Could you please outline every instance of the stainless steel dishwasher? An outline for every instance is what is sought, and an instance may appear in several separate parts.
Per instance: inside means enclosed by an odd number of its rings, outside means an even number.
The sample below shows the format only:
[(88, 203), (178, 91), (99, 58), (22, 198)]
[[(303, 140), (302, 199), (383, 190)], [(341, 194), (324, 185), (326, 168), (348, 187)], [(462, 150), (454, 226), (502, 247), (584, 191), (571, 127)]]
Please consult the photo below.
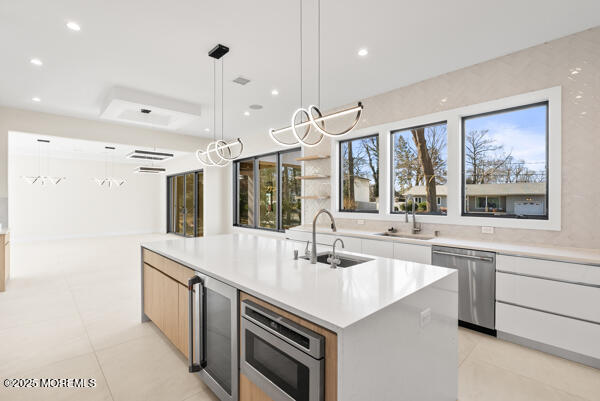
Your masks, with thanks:
[(495, 335), (495, 272), (496, 268), (495, 253), (467, 249), (437, 246), (432, 246), (432, 264), (434, 265), (457, 269), (459, 274), (459, 294), (458, 317), (460, 325), (490, 334)]

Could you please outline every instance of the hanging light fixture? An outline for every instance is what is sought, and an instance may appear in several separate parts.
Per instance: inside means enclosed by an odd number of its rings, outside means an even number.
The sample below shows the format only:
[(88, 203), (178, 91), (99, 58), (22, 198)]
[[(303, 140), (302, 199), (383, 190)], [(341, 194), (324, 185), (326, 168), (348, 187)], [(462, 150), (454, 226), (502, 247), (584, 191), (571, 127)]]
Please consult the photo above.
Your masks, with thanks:
[[(302, 72), (303, 60), (303, 53), (302, 0), (300, 0), (300, 106), (292, 115), (290, 126), (278, 129), (270, 129), (269, 134), (273, 141), (282, 146), (296, 146), (299, 144), (309, 147), (313, 147), (319, 145), (325, 136), (332, 137), (339, 137), (352, 131), (357, 125), (361, 117), (364, 108), (361, 102), (358, 102), (357, 106), (352, 107), (329, 114), (324, 116), (320, 111), (321, 85), (321, 38), (320, 34), (321, 22), (321, 9), (320, 0), (317, 0), (318, 6), (318, 34), (318, 49), (317, 90), (318, 100), (318, 106), (314, 105), (310, 105), (306, 108), (303, 107), (303, 76)], [(330, 132), (325, 129), (325, 121), (353, 113), (357, 113), (354, 121), (348, 128), (339, 132)], [(278, 138), (278, 135), (287, 131), (291, 131), (293, 138), (291, 142), (287, 142)], [(313, 129), (318, 133), (318, 139), (309, 142), (308, 138)], [(298, 128), (302, 128), (302, 132), (298, 133)], [(300, 116), (300, 122), (297, 121)]]
[(124, 178), (118, 178), (114, 177), (114, 158), (112, 152), (110, 156), (110, 176), (109, 171), (108, 151), (115, 151), (115, 147), (109, 146), (105, 146), (105, 176), (100, 178), (94, 178), (94, 181), (101, 187), (105, 187), (110, 188), (122, 186), (126, 181)]
[[(51, 140), (41, 139), (37, 139), (38, 145), (38, 176), (22, 176), (25, 182), (29, 184), (34, 184), (39, 183), (43, 186), (50, 184), (55, 185), (67, 179), (65, 177), (42, 175), (41, 172), (41, 148), (42, 144), (49, 144)], [(46, 153), (46, 172), (49, 170), (48, 165), (49, 164), (47, 152)]]
[(196, 157), (201, 164), (210, 167), (224, 167), (228, 165), (242, 154), (243, 148), (243, 143), (239, 137), (234, 141), (228, 142), (224, 140), (223, 117), (223, 100), (224, 96), (223, 81), (223, 62), (221, 59), (221, 116), (220, 121), (221, 135), (221, 139), (218, 141), (216, 130), (217, 126), (216, 121), (216, 62), (229, 52), (229, 48), (223, 45), (219, 44), (207, 54), (213, 59), (213, 141), (208, 144), (205, 150), (199, 148), (196, 152)]

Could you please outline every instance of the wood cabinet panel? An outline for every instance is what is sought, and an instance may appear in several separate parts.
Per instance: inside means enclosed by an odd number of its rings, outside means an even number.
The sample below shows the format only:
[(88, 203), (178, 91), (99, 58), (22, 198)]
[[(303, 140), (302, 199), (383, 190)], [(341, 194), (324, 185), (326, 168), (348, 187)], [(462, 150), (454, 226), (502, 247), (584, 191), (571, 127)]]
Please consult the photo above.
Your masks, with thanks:
[(158, 326), (161, 319), (159, 315), (159, 309), (157, 304), (159, 299), (158, 296), (158, 286), (159, 284), (157, 279), (158, 271), (146, 264), (144, 264), (144, 313)]
[(163, 319), (163, 327), (161, 328), (163, 332), (173, 344), (177, 345), (179, 338), (179, 315), (178, 311), (179, 305), (179, 288), (180, 284), (169, 277), (162, 275), (161, 280), (161, 296), (162, 302), (160, 303), (163, 309), (162, 313)]
[[(266, 308), (271, 310), (284, 317), (325, 337), (325, 401), (337, 401), (337, 373), (338, 351), (337, 337), (336, 333), (330, 331), (318, 325), (252, 296), (246, 293), (240, 292), (240, 302), (246, 299), (248, 299)], [(262, 398), (262, 391), (258, 392), (252, 386), (244, 386), (242, 382), (242, 375), (240, 375), (240, 401), (269, 401), (270, 397)], [(242, 310), (240, 304), (240, 311)]]
[(239, 401), (274, 401), (266, 394), (243, 374), (240, 373), (240, 380), (239, 387), (240, 395)]
[(151, 251), (144, 249), (143, 252), (143, 260), (144, 262), (184, 285), (188, 285), (188, 281), (194, 274), (194, 270), (186, 267), (180, 264)]
[(178, 338), (175, 344), (178, 349), (187, 357), (189, 354), (189, 325), (189, 299), (188, 288), (182, 285), (178, 285)]
[(9, 255), (10, 251), (10, 244), (7, 242), (5, 242), (8, 234), (4, 235), (0, 235), (0, 292), (5, 291), (6, 287), (6, 282), (8, 281), (10, 265), (10, 259)]

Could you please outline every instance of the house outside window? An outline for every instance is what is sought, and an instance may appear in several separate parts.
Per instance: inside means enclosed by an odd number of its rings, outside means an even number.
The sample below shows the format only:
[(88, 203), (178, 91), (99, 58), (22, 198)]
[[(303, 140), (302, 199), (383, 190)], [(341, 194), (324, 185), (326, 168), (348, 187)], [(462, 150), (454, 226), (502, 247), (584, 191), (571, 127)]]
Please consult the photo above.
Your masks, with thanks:
[(341, 171), (340, 178), (340, 201), (339, 210), (345, 212), (356, 212), (377, 213), (379, 209), (379, 138), (377, 134), (369, 136), (340, 142), (340, 158), (339, 163)]
[(548, 219), (548, 102), (531, 105), (472, 116), (463, 118), (463, 212), (463, 216), (512, 217), (542, 219)]

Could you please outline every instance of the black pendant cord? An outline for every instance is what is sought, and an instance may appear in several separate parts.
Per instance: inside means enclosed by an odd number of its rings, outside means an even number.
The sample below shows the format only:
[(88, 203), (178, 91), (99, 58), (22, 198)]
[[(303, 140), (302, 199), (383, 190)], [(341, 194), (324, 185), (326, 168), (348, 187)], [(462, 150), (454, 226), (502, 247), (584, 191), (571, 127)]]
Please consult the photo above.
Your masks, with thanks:
[(223, 141), (224, 139), (224, 79), (223, 75), (224, 71), (224, 60), (221, 60), (221, 137)]
[(212, 123), (213, 127), (213, 141), (216, 140), (216, 60), (213, 60), (213, 119)]

